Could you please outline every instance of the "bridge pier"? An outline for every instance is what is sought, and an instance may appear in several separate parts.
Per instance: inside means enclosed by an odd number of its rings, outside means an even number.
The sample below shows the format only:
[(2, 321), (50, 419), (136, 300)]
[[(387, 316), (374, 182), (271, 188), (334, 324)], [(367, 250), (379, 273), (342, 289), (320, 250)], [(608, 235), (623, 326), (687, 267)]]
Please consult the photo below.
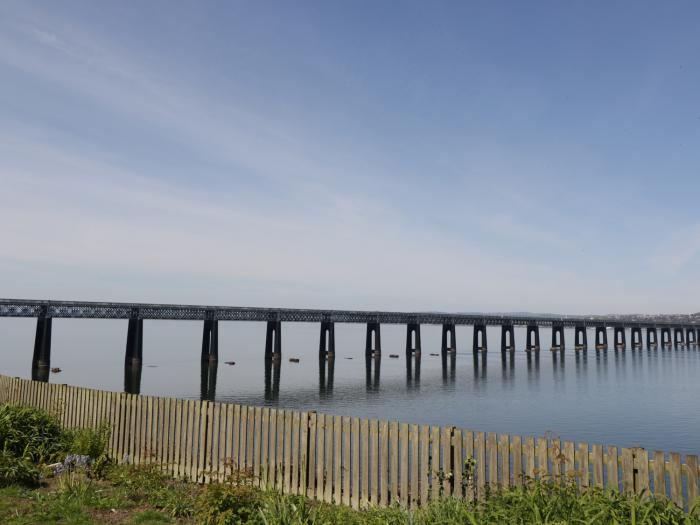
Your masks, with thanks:
[(473, 352), (487, 352), (487, 340), (486, 325), (474, 325), (473, 336)]
[(319, 358), (326, 359), (333, 359), (335, 356), (335, 345), (334, 326), (334, 322), (328, 321), (322, 321), (320, 329)]
[(407, 323), (406, 346), (406, 352), (407, 356), (415, 353), (420, 354), (421, 352), (421, 341), (420, 324), (416, 323)]
[(607, 330), (605, 326), (596, 326), (596, 334), (595, 336), (596, 350), (608, 350), (607, 334)]
[(537, 353), (540, 349), (539, 327), (536, 325), (528, 325), (526, 331), (526, 352), (537, 351)]
[(45, 312), (42, 312), (42, 315), (37, 318), (37, 322), (34, 349), (32, 363), (32, 369), (49, 368), (51, 359), (51, 344), (52, 318), (47, 316)]
[(265, 352), (265, 359), (272, 359), (277, 360), (281, 359), (281, 321), (267, 321)]
[(323, 357), (319, 357), (319, 396), (329, 396), (333, 393), (334, 373), (334, 367), (335, 359), (326, 359)]
[(202, 343), (201, 360), (212, 362), (218, 360), (218, 321), (212, 318), (204, 320)]
[(136, 314), (128, 320), (128, 326), (125, 357), (125, 366), (141, 366), (142, 362), (143, 344), (143, 319)]
[(617, 326), (614, 329), (614, 345), (615, 349), (619, 349), (623, 350), (626, 349), (626, 339), (625, 328)]
[(381, 355), (381, 343), (380, 322), (367, 322), (366, 343), (366, 355), (370, 356), (373, 355), (380, 357)]
[(574, 341), (575, 345), (575, 350), (578, 351), (582, 350), (585, 351), (587, 350), (587, 331), (585, 326), (576, 326), (574, 335), (576, 336)]
[[(407, 354), (406, 359), (406, 373), (407, 387), (413, 388), (418, 386), (420, 382), (421, 354), (417, 353), (412, 356)], [(445, 354), (443, 351), (443, 357)]]
[(281, 369), (281, 360), (274, 360), (268, 359), (265, 360), (264, 381), (264, 397), (266, 401), (276, 401), (279, 396), (279, 392)]
[(380, 377), (381, 357), (380, 353), (375, 360), (371, 354), (366, 354), (365, 358), (366, 364), (366, 391), (374, 391), (379, 389), (380, 383)]
[(647, 348), (650, 349), (654, 348), (654, 349), (658, 348), (658, 334), (656, 328), (648, 327), (646, 335), (647, 337)]
[(515, 344), (514, 329), (513, 325), (506, 325), (502, 325), (501, 349), (502, 353), (507, 351), (514, 352), (515, 350)]
[(672, 345), (671, 338), (671, 332), (670, 328), (666, 327), (662, 328), (661, 329), (661, 342), (662, 348), (672, 347), (670, 346)]
[(693, 328), (688, 327), (687, 329), (686, 327), (686, 344), (688, 347), (693, 346), (697, 346), (697, 333), (695, 329)]
[(552, 325), (552, 338), (551, 351), (561, 351), (565, 350), (565, 344), (564, 327), (559, 325)]
[(442, 353), (441, 355), (442, 375), (443, 383), (446, 384), (454, 383), (456, 375), (456, 354), (452, 353), (448, 355), (447, 353)]
[(685, 347), (684, 332), (683, 328), (676, 327), (673, 331), (674, 333), (673, 337), (674, 339), (674, 346), (677, 347)]
[(141, 384), (142, 366), (140, 363), (135, 365), (126, 364), (124, 368), (124, 393), (133, 394), (137, 395), (140, 394)]
[(631, 341), (631, 345), (633, 349), (641, 349), (643, 346), (642, 332), (641, 327), (631, 327), (630, 331)]
[(447, 352), (456, 352), (457, 347), (456, 344), (456, 331), (454, 323), (444, 323), (442, 326), (442, 341), (441, 350), (443, 354)]

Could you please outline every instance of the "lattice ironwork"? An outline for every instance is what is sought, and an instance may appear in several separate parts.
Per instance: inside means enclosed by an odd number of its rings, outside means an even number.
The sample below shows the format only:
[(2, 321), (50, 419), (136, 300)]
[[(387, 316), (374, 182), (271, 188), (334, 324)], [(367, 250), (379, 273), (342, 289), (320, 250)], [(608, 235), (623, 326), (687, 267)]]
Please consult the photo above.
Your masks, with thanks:
[(542, 326), (586, 327), (605, 326), (613, 327), (618, 326), (647, 328), (658, 327), (700, 326), (694, 316), (563, 316), (541, 315), (475, 314), (454, 314), (434, 312), (399, 312), (260, 308), (159, 304), (19, 300), (13, 299), (0, 299), (0, 317), (34, 317), (123, 319), (138, 318), (145, 319), (196, 320), (215, 319), (225, 321), (337, 322), (342, 323), (426, 324)]

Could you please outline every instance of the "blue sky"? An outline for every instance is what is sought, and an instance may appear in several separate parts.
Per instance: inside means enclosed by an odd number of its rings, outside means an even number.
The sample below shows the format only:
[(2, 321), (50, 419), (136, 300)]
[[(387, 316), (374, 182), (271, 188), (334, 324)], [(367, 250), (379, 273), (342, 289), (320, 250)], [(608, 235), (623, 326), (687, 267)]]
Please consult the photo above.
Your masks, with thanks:
[(0, 297), (184, 302), (276, 306), (586, 313), (698, 311), (700, 295), (700, 34), (697, 29), (700, 4), (693, 2), (74, 2), (1, 1), (0, 10)]

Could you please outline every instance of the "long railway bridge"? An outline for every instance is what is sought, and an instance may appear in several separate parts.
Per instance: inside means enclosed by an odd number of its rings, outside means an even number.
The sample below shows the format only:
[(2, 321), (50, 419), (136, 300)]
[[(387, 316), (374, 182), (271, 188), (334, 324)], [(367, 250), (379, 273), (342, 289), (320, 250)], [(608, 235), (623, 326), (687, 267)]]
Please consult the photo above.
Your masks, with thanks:
[(526, 352), (540, 351), (540, 327), (551, 327), (551, 350), (563, 351), (565, 347), (564, 328), (574, 328), (574, 347), (577, 352), (588, 349), (587, 328), (595, 328), (595, 350), (608, 350), (608, 329), (613, 329), (615, 349), (626, 349), (626, 328), (630, 331), (632, 348), (643, 348), (643, 332), (646, 332), (646, 345), (650, 348), (691, 345), (697, 346), (700, 334), (700, 319), (692, 315), (647, 315), (566, 316), (535, 314), (503, 314), (369, 311), (272, 308), (130, 303), (0, 299), (0, 317), (33, 317), (37, 320), (32, 369), (50, 368), (52, 318), (128, 319), (125, 355), (125, 365), (140, 366), (143, 354), (143, 320), (198, 320), (203, 322), (201, 356), (203, 361), (218, 361), (218, 326), (220, 321), (254, 321), (267, 323), (264, 357), (274, 361), (281, 357), (282, 347), (281, 329), (283, 321), (320, 323), (319, 358), (332, 359), (335, 353), (335, 323), (366, 323), (366, 355), (373, 358), (381, 358), (381, 324), (402, 324), (407, 326), (406, 355), (421, 354), (420, 328), (422, 324), (442, 325), (442, 353), (456, 352), (455, 325), (474, 326), (472, 346), (474, 352), (487, 352), (486, 326), (501, 326), (501, 352), (515, 352), (514, 326), (526, 326)]

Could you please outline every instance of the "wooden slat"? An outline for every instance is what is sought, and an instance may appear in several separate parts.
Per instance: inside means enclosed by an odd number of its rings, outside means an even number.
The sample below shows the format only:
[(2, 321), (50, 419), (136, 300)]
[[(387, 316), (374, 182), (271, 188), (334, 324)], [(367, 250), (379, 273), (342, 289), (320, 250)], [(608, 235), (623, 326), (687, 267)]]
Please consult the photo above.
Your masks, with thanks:
[(537, 451), (536, 449), (537, 457), (537, 479), (548, 479), (550, 474), (548, 462), (548, 444), (546, 438), (537, 438), (536, 443)]
[(326, 414), (325, 435), (325, 452), (324, 456), (325, 462), (324, 472), (325, 480), (323, 497), (325, 502), (330, 503), (332, 502), (333, 490), (333, 457), (334, 459), (333, 446), (334, 418), (332, 415)]
[(565, 440), (563, 450), (564, 474), (566, 482), (575, 482), (579, 477), (576, 469), (575, 456), (575, 446), (573, 442)]
[(194, 420), (194, 405), (192, 400), (185, 400), (183, 407), (183, 429), (181, 441), (182, 447), (181, 456), (181, 460), (183, 463), (183, 473), (188, 479), (192, 480), (192, 444), (194, 429), (193, 430)]
[[(594, 444), (592, 447), (592, 451), (589, 460), (592, 465), (593, 475), (593, 486), (603, 488), (603, 459), (602, 446), (598, 444)], [(608, 479), (610, 479), (610, 472), (608, 472)]]
[(164, 455), (164, 465), (169, 473), (174, 474), (173, 450), (174, 446), (173, 444), (175, 431), (175, 423), (176, 399), (166, 398), (167, 424), (167, 428), (165, 432)]
[(386, 506), (388, 502), (389, 484), (388, 485), (389, 463), (388, 459), (389, 449), (389, 429), (388, 422), (383, 420), (379, 422), (379, 485), (379, 505)]
[(246, 457), (246, 461), (248, 473), (254, 475), (254, 471), (255, 439), (255, 407), (248, 407), (247, 416), (247, 428)]
[(411, 424), (409, 428), (410, 456), (410, 478), (408, 499), (409, 507), (413, 508), (417, 505), (420, 498), (420, 487), (421, 483), (420, 479), (420, 437), (419, 426), (416, 424)]
[(465, 459), (469, 461), (469, 470), (466, 472), (467, 476), (464, 480), (465, 485), (465, 497), (468, 502), (473, 502), (475, 498), (475, 476), (476, 472), (474, 444), (474, 433), (471, 431), (463, 431), (463, 446)]
[(420, 495), (419, 505), (424, 506), (427, 504), (429, 495), (430, 479), (430, 427), (427, 425), (420, 425)]
[(240, 405), (240, 416), (239, 423), (240, 427), (239, 432), (239, 446), (238, 457), (239, 469), (242, 471), (246, 471), (249, 466), (247, 462), (247, 438), (248, 434), (247, 430), (248, 424), (248, 419), (247, 415), (248, 411), (248, 407), (244, 405)]
[(317, 420), (318, 416), (317, 413), (312, 411), (308, 415), (308, 459), (307, 492), (307, 496), (312, 498), (315, 494), (316, 481), (316, 468), (317, 446)]
[(501, 475), (499, 484), (501, 488), (507, 489), (511, 486), (510, 465), (510, 439), (508, 434), (500, 434), (498, 442), (499, 460), (501, 468)]
[(306, 495), (307, 479), (309, 470), (308, 469), (309, 462), (308, 453), (309, 443), (308, 445), (309, 433), (308, 429), (309, 422), (308, 413), (304, 411), (300, 413), (299, 424), (299, 438), (300, 442), (299, 465), (300, 472), (298, 484), (299, 486), (298, 493), (301, 495)]
[(255, 407), (254, 418), (254, 430), (253, 469), (254, 481), (257, 486), (261, 486), (261, 455), (262, 433), (262, 407)]
[(634, 489), (637, 494), (649, 494), (649, 461), (648, 452), (642, 448), (636, 448), (634, 451)]
[(293, 494), (299, 494), (299, 481), (300, 477), (299, 470), (300, 467), (299, 462), (300, 417), (300, 413), (296, 411), (292, 412), (291, 425), (291, 471), (290, 492)]
[(241, 452), (241, 438), (240, 434), (241, 422), (241, 406), (236, 403), (233, 407), (233, 424), (232, 429), (233, 435), (231, 456), (232, 470), (237, 471), (243, 468)]
[[(607, 487), (615, 490), (619, 490), (618, 463), (618, 452), (617, 447), (611, 446), (607, 447), (606, 461)], [(596, 481), (596, 486), (600, 486), (602, 487), (602, 480), (600, 485)], [(594, 463), (594, 481), (595, 479), (595, 467)]]
[(667, 493), (666, 486), (666, 479), (665, 456), (664, 452), (658, 451), (654, 451), (654, 458), (653, 470), (654, 480), (654, 495), (666, 497)]
[(622, 471), (623, 491), (626, 493), (632, 493), (634, 490), (634, 469), (633, 450), (628, 448), (622, 448), (621, 451)]
[(352, 508), (358, 509), (360, 505), (360, 481), (361, 477), (360, 466), (360, 458), (361, 454), (360, 445), (360, 419), (355, 417), (351, 419), (351, 453), (352, 457), (351, 476), (352, 479), (350, 499)]
[(680, 454), (671, 452), (669, 455), (670, 459), (668, 469), (670, 484), (670, 500), (683, 509), (683, 499), (682, 488), (681, 469)]
[(277, 471), (276, 488), (281, 491), (284, 490), (285, 484), (285, 478), (286, 472), (285, 468), (284, 449), (285, 423), (286, 414), (284, 410), (277, 410), (277, 423), (276, 430), (277, 434), (276, 439), (276, 467)]
[(375, 419), (371, 419), (369, 423), (370, 443), (369, 452), (370, 450), (370, 502), (375, 505), (378, 505), (379, 493), (379, 468), (378, 461), (379, 457), (378, 428), (378, 421)]
[(493, 491), (498, 489), (498, 464), (497, 455), (498, 451), (497, 446), (497, 438), (496, 433), (490, 432), (487, 434), (486, 447), (488, 458), (488, 484), (491, 490)]
[(589, 447), (587, 443), (579, 443), (576, 453), (576, 458), (577, 466), (580, 478), (580, 487), (587, 487), (590, 485), (589, 462)]
[(183, 412), (183, 400), (177, 399), (175, 403), (174, 423), (173, 434), (173, 452), (171, 456), (173, 463), (173, 468), (175, 475), (179, 478), (183, 476), (183, 471), (181, 459), (182, 444)]
[(216, 470), (216, 465), (218, 462), (218, 447), (219, 443), (218, 436), (218, 406), (219, 404), (213, 401), (209, 401), (207, 406), (206, 433), (206, 438), (204, 454), (205, 458), (204, 460), (205, 466), (204, 471), (205, 479), (208, 483), (217, 479)]
[(369, 466), (369, 421), (363, 418), (360, 422), (360, 436), (361, 458), (361, 479), (360, 506), (364, 508), (368, 505), (370, 499), (369, 488), (369, 479), (370, 475)]
[(513, 483), (515, 487), (519, 487), (523, 486), (523, 456), (522, 441), (521, 436), (517, 435), (511, 437), (511, 447), (513, 459)]
[(262, 409), (261, 450), (260, 462), (261, 464), (261, 486), (265, 488), (269, 488), (269, 480), (268, 475), (270, 470), (269, 467), (269, 455), (268, 457), (269, 445), (270, 409), (267, 406)]
[(448, 426), (442, 428), (441, 437), (442, 475), (442, 493), (444, 497), (452, 497), (452, 477), (453, 473), (452, 460), (452, 436), (454, 428)]
[(319, 413), (317, 416), (317, 442), (316, 465), (316, 499), (323, 501), (323, 499), (325, 484), (325, 477), (324, 473), (325, 463), (325, 435), (326, 419), (325, 414)]
[(210, 401), (202, 401), (197, 404), (198, 412), (198, 439), (195, 446), (197, 461), (196, 475), (198, 482), (202, 482), (204, 471), (206, 468), (206, 444), (208, 424), (207, 418), (208, 416)]
[(562, 464), (563, 460), (560, 440), (556, 438), (549, 439), (548, 451), (550, 460), (550, 474), (553, 481), (560, 484), (563, 480), (562, 475)]
[(343, 505), (349, 506), (351, 502), (351, 422), (349, 417), (342, 417), (342, 494), (341, 501)]
[(216, 402), (212, 404), (213, 406), (213, 415), (214, 421), (212, 427), (212, 453), (211, 457), (212, 465), (212, 477), (217, 481), (221, 481), (223, 472), (221, 466), (225, 448), (225, 412), (226, 408), (223, 403)]
[(235, 464), (236, 462), (234, 458), (234, 448), (238, 443), (234, 443), (235, 439), (234, 427), (235, 421), (235, 406), (232, 404), (226, 404), (226, 442), (224, 462), (225, 467), (224, 478), (226, 478), (233, 475)]
[(475, 433), (474, 448), (474, 458), (476, 462), (476, 498), (481, 501), (485, 498), (486, 488), (486, 447), (485, 434), (482, 432)]
[(283, 449), (284, 467), (284, 480), (283, 489), (287, 494), (291, 493), (292, 475), (291, 461), (292, 453), (292, 411), (286, 409), (284, 416), (284, 445)]
[(334, 416), (334, 450), (333, 463), (334, 467), (333, 484), (334, 491), (333, 494), (333, 502), (337, 504), (341, 504), (342, 490), (342, 420), (341, 416)]
[(430, 477), (431, 489), (430, 498), (434, 501), (440, 498), (440, 476), (441, 472), (440, 453), (440, 427), (434, 426), (431, 429), (430, 444), (431, 448), (430, 453), (430, 470), (431, 475)]
[(688, 507), (692, 506), (699, 494), (698, 483), (698, 459), (696, 455), (686, 455), (685, 464), (687, 495)]
[(399, 428), (398, 441), (396, 454), (399, 459), (398, 471), (396, 481), (396, 486), (391, 490), (397, 490), (392, 495), (392, 500), (396, 502), (397, 496), (402, 506), (406, 507), (409, 503), (408, 485), (410, 476), (409, 469), (409, 450), (410, 446), (409, 439), (409, 425), (403, 422)]
[(268, 460), (268, 487), (271, 488), (277, 487), (282, 475), (278, 470), (277, 463), (277, 422), (278, 416), (277, 409), (270, 409), (269, 422), (269, 428), (268, 437), (269, 441)]
[(451, 458), (451, 465), (452, 477), (450, 480), (451, 488), (453, 497), (459, 500), (462, 500), (464, 496), (463, 491), (463, 485), (462, 480), (464, 463), (462, 450), (463, 444), (463, 438), (461, 429), (452, 427), (451, 444), (452, 451)]

